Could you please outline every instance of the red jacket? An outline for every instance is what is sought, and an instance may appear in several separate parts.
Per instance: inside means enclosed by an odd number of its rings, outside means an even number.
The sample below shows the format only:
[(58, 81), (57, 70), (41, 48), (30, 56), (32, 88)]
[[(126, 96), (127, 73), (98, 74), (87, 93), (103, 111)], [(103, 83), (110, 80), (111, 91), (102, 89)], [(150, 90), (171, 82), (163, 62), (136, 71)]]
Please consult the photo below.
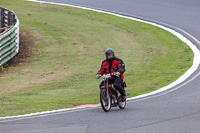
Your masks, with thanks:
[[(123, 61), (124, 60), (119, 59), (121, 58), (114, 57), (113, 59), (108, 61), (109, 60), (106, 60), (102, 61), (102, 64), (100, 70), (99, 69), (98, 74), (103, 75), (103, 74), (107, 74), (116, 72), (120, 72), (121, 76), (121, 79), (124, 80), (124, 76), (123, 74), (125, 71), (125, 65)], [(109, 78), (111, 79), (115, 78), (113, 77)]]

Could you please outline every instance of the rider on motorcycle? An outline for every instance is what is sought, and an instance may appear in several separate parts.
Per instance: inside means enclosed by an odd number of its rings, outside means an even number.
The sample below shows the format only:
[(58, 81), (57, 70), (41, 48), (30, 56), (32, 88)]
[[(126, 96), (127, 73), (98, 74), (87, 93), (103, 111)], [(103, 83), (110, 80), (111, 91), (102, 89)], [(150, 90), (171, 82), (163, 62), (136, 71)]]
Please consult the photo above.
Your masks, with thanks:
[[(114, 73), (115, 73), (116, 76), (110, 78), (109, 80), (109, 84), (113, 84), (115, 89), (119, 91), (122, 96), (122, 100), (123, 102), (126, 101), (126, 97), (125, 90), (122, 86), (123, 80), (124, 80), (124, 76), (123, 74), (125, 71), (125, 65), (122, 59), (116, 57), (114, 53), (114, 50), (109, 48), (105, 52), (106, 59), (102, 61), (102, 63), (101, 67), (96, 76), (96, 78), (98, 78), (102, 76), (103, 74)], [(104, 82), (102, 81), (100, 84), (100, 90), (103, 85), (104, 87)]]

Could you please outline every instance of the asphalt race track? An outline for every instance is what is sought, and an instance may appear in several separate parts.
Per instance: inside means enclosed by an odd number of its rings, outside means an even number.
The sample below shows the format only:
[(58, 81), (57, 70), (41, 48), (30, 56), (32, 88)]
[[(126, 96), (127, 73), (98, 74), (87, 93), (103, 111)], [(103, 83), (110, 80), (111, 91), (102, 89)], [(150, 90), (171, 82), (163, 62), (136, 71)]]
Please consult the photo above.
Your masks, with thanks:
[[(146, 97), (128, 101), (126, 109), (122, 110), (113, 107), (109, 113), (105, 113), (100, 107), (92, 108), (87, 108), (75, 110), (65, 111), (34, 116), (3, 119), (0, 120), (0, 133), (75, 133), (131, 133), (200, 133), (200, 69), (199, 67), (189, 78), (182, 83), (164, 92)], [(104, 10), (128, 15), (159, 23), (178, 31), (187, 37), (200, 49), (199, 39), (200, 40), (200, 0), (44, 0), (42, 1), (56, 2)]]

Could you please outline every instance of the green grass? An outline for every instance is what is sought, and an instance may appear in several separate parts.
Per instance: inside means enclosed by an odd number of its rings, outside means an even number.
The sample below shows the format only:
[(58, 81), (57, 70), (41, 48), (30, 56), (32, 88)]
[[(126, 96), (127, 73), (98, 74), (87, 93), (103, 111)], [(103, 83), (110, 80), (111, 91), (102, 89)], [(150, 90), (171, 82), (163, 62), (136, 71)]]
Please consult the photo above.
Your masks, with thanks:
[(100, 80), (95, 81), (95, 76), (100, 67), (101, 62), (104, 58), (104, 50), (108, 48), (113, 48), (117, 56), (123, 59), (126, 65), (125, 80), (128, 86), (126, 91), (131, 93), (130, 97), (132, 97), (153, 91), (169, 84), (174, 81), (191, 67), (193, 59), (193, 54), (189, 47), (175, 36), (162, 29), (146, 24), (106, 14), (64, 6), (60, 6), (28, 2), (21, 0), (1, 0), (0, 5), (14, 11), (20, 20), (20, 32), (26, 33), (29, 38), (35, 42), (36, 53), (29, 58), (30, 62), (26, 64), (15, 67), (10, 67), (8, 71), (0, 74), (0, 116), (16, 115), (34, 112), (73, 107), (76, 105), (86, 103), (99, 103), (99, 87)]

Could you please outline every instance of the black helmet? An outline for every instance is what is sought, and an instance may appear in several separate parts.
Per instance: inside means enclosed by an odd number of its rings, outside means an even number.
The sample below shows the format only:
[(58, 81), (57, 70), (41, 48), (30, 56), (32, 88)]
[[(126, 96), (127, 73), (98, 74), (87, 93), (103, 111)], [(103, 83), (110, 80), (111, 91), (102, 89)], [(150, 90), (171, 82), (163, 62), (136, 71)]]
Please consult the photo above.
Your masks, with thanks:
[[(109, 48), (105, 51), (106, 60), (107, 59), (108, 60), (110, 60), (114, 58), (115, 54), (114, 55), (114, 50)], [(110, 58), (108, 59), (108, 55), (113, 55), (113, 58)]]

